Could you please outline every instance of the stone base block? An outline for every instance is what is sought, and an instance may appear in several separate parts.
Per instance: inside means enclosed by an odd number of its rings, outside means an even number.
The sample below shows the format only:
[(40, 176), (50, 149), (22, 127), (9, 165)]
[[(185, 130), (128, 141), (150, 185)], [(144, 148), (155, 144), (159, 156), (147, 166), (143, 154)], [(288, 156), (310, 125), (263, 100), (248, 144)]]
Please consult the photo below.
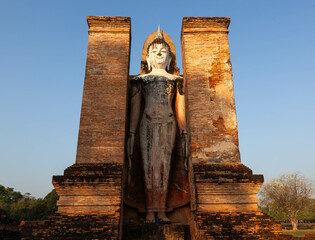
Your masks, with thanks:
[(119, 219), (115, 216), (99, 215), (85, 215), (69, 216), (56, 213), (47, 220), (43, 221), (28, 221), (21, 225), (21, 232), (22, 240), (41, 240), (45, 239), (64, 240), (74, 240), (111, 239), (118, 239), (119, 231), (117, 222), (118, 223)]
[(194, 219), (192, 226), (192, 239), (276, 239), (281, 233), (281, 225), (259, 210), (257, 205), (258, 201), (256, 196), (263, 182), (263, 175), (254, 175), (250, 169), (242, 164), (193, 164), (190, 173), (194, 181), (191, 187), (195, 194), (195, 198), (192, 202), (192, 208)]
[(281, 233), (281, 225), (275, 221), (265, 214), (260, 212), (250, 214), (234, 213), (212, 213), (196, 212), (196, 221), (198, 225), (199, 229), (199, 238), (195, 239), (211, 239), (215, 240), (222, 239), (231, 240), (229, 239), (238, 240), (259, 240), (278, 239)]
[(253, 175), (251, 170), (242, 164), (193, 164), (193, 168), (191, 169), (191, 173), (193, 176), (194, 182), (191, 186), (195, 193), (195, 199), (193, 202), (193, 209), (202, 212), (254, 212), (258, 210), (257, 206), (258, 200), (256, 196), (263, 182), (263, 175)]
[(65, 170), (63, 176), (53, 176), (53, 183), (59, 198), (57, 203), (58, 211), (47, 220), (38, 222), (34, 222), (28, 221), (21, 225), (21, 229), (22, 239), (27, 240), (47, 239), (62, 240), (95, 239), (119, 239), (120, 232), (119, 227), (121, 220), (121, 203), (122, 166), (118, 164), (74, 164)]
[(122, 166), (118, 164), (74, 164), (66, 169), (63, 176), (53, 176), (53, 184), (59, 197), (57, 204), (58, 208), (58, 213), (66, 215), (114, 215), (120, 212), (121, 206), (122, 171)]

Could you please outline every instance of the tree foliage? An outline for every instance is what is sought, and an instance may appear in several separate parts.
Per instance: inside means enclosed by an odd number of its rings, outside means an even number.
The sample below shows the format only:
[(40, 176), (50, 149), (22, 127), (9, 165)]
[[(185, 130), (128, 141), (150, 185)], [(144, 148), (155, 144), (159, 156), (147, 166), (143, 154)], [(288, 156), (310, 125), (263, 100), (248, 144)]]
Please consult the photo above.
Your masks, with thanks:
[(20, 192), (15, 192), (13, 188), (5, 188), (4, 186), (0, 185), (0, 202), (8, 204), (16, 202), (24, 197), (23, 196)]
[(44, 199), (40, 198), (37, 199), (33, 197), (28, 193), (23, 195), (19, 192), (15, 192), (13, 188), (6, 188), (0, 184), (0, 208), (4, 209), (7, 213), (10, 218), (18, 220), (41, 220), (46, 218), (57, 210), (56, 201), (57, 203), (58, 196), (54, 190), (47, 194)]
[(315, 218), (315, 199), (312, 199), (310, 204), (307, 206), (300, 212), (299, 217), (299, 221), (300, 219), (303, 220), (314, 220)]
[(263, 185), (263, 186), (259, 193), (260, 205), (264, 211), (273, 217), (277, 219), (283, 219), (288, 218), (291, 222), (294, 230), (298, 229), (297, 228), (299, 216), (304, 210), (311, 207), (312, 201), (311, 197), (312, 193), (312, 182), (304, 177), (297, 173), (293, 174), (285, 174), (276, 179), (274, 179)]

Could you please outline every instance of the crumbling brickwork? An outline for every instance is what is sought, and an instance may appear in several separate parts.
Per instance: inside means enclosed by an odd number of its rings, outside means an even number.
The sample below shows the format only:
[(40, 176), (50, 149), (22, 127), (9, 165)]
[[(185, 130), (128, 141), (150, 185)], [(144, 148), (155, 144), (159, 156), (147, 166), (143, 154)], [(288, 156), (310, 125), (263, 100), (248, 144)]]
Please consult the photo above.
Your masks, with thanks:
[(117, 164), (74, 164), (74, 165), (66, 169), (63, 176), (54, 176), (52, 180), (59, 198), (57, 203), (58, 207), (58, 213), (70, 215), (81, 215), (85, 214), (104, 215), (118, 215), (118, 219), (119, 217), (121, 202), (122, 172), (122, 166)]
[(229, 50), (228, 35), (229, 18), (191, 17), (183, 18), (182, 32), (182, 48), (184, 77), (186, 86), (186, 97), (187, 119), (190, 127), (189, 132), (191, 147), (190, 165), (189, 174), (191, 197), (191, 208), (194, 217), (190, 223), (190, 227), (192, 239), (276, 239), (280, 233), (282, 227), (266, 215), (260, 213), (257, 207), (258, 200), (256, 196), (263, 182), (263, 175), (253, 175), (251, 170), (241, 164), (239, 151), (238, 138), (231, 63)]
[(122, 166), (118, 164), (76, 164), (66, 169), (63, 176), (54, 176), (53, 181), (56, 191), (59, 196), (58, 204), (58, 211), (47, 220), (39, 222), (27, 222), (22, 225), (22, 239), (93, 239), (118, 239), (120, 231), (121, 211), (121, 204)]
[(130, 17), (88, 17), (89, 37), (86, 70), (83, 94), (76, 164), (66, 169), (63, 176), (54, 176), (52, 181), (59, 196), (57, 213), (41, 224), (24, 223), (22, 230), (26, 239), (119, 239), (120, 229), (122, 198), (122, 180), (123, 176), (127, 90), (127, 86), (129, 74), (129, 62), (131, 34), (130, 29)]
[(45, 239), (58, 240), (75, 240), (110, 239), (118, 239), (119, 229), (118, 230), (117, 220), (115, 217), (107, 215), (78, 215), (72, 216), (59, 214), (55, 214), (48, 219), (44, 221), (28, 221), (21, 225), (22, 236), (21, 240), (41, 240)]
[(257, 206), (258, 200), (256, 196), (263, 182), (263, 175), (253, 175), (251, 170), (242, 164), (194, 164), (192, 170), (195, 194), (195, 200), (192, 208), (194, 215), (194, 222), (191, 226), (191, 232), (195, 234), (192, 239), (276, 239), (281, 233), (281, 225), (265, 214), (261, 213)]
[(144, 225), (141, 221), (132, 221), (132, 210), (127, 221), (122, 225), (122, 191), (126, 116), (127, 82), (129, 75), (130, 30), (130, 18), (118, 17), (88, 17), (89, 31), (89, 41), (79, 134), (76, 164), (66, 169), (63, 176), (53, 176), (53, 183), (59, 196), (58, 204), (58, 212), (45, 221), (39, 222), (26, 222), (21, 225), (23, 239), (184, 239), (285, 239), (281, 234), (281, 226), (257, 209), (257, 193), (263, 182), (263, 175), (254, 175), (250, 169), (241, 164), (239, 150), (231, 64), (229, 51), (228, 34), (229, 18), (219, 18), (189, 17), (183, 19), (182, 34), (182, 47), (184, 78), (186, 89), (186, 108), (189, 135), (191, 143), (191, 153), (189, 164), (190, 206), (184, 207), (178, 216), (174, 215), (171, 219), (175, 219), (185, 213), (185, 221), (162, 226)]
[(182, 48), (184, 77), (186, 85), (187, 111), (187, 118), (190, 127), (191, 145), (191, 158), (193, 163), (205, 162), (210, 163), (239, 163), (240, 159), (238, 145), (238, 136), (231, 65), (229, 50), (228, 37), (228, 32), (227, 28), (230, 22), (230, 18), (208, 18), (186, 17), (183, 19), (182, 32)]
[(259, 212), (253, 213), (214, 213), (196, 212), (196, 220), (199, 226), (200, 239), (211, 239), (215, 240), (222, 239), (231, 240), (229, 239), (238, 240), (265, 240), (278, 239), (279, 235), (281, 232), (281, 225), (276, 223), (276, 222), (263, 213)]
[(131, 39), (130, 26), (130, 18), (124, 17), (88, 17), (89, 31), (89, 37), (87, 59), (81, 114), (78, 143), (76, 163), (95, 163), (114, 162), (122, 164), (124, 160), (125, 128), (127, 89), (127, 82), (129, 75), (130, 39)]
[(258, 200), (256, 196), (263, 182), (263, 175), (253, 175), (251, 170), (245, 166), (241, 164), (194, 164), (193, 167), (196, 196), (196, 211), (215, 212), (242, 212), (257, 211), (257, 206)]

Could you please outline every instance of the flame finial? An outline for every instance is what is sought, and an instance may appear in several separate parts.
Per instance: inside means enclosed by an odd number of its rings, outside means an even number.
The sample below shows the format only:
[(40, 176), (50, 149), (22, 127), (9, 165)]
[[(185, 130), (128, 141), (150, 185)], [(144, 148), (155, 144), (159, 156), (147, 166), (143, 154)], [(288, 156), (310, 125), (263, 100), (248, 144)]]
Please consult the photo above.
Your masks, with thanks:
[(158, 25), (158, 31), (155, 38), (158, 39), (163, 39), (162, 31), (160, 29), (160, 25)]

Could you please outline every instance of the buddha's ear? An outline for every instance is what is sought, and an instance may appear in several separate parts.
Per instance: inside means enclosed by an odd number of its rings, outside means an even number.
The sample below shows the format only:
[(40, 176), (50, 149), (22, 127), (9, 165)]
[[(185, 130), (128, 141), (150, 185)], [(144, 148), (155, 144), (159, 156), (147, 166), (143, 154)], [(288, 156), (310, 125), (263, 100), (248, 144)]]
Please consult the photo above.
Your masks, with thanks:
[(149, 60), (149, 56), (146, 56), (147, 66), (148, 64), (148, 69), (150, 72), (151, 68), (150, 61)]
[(168, 72), (170, 70), (170, 66), (172, 58), (170, 55), (168, 60), (167, 67)]

